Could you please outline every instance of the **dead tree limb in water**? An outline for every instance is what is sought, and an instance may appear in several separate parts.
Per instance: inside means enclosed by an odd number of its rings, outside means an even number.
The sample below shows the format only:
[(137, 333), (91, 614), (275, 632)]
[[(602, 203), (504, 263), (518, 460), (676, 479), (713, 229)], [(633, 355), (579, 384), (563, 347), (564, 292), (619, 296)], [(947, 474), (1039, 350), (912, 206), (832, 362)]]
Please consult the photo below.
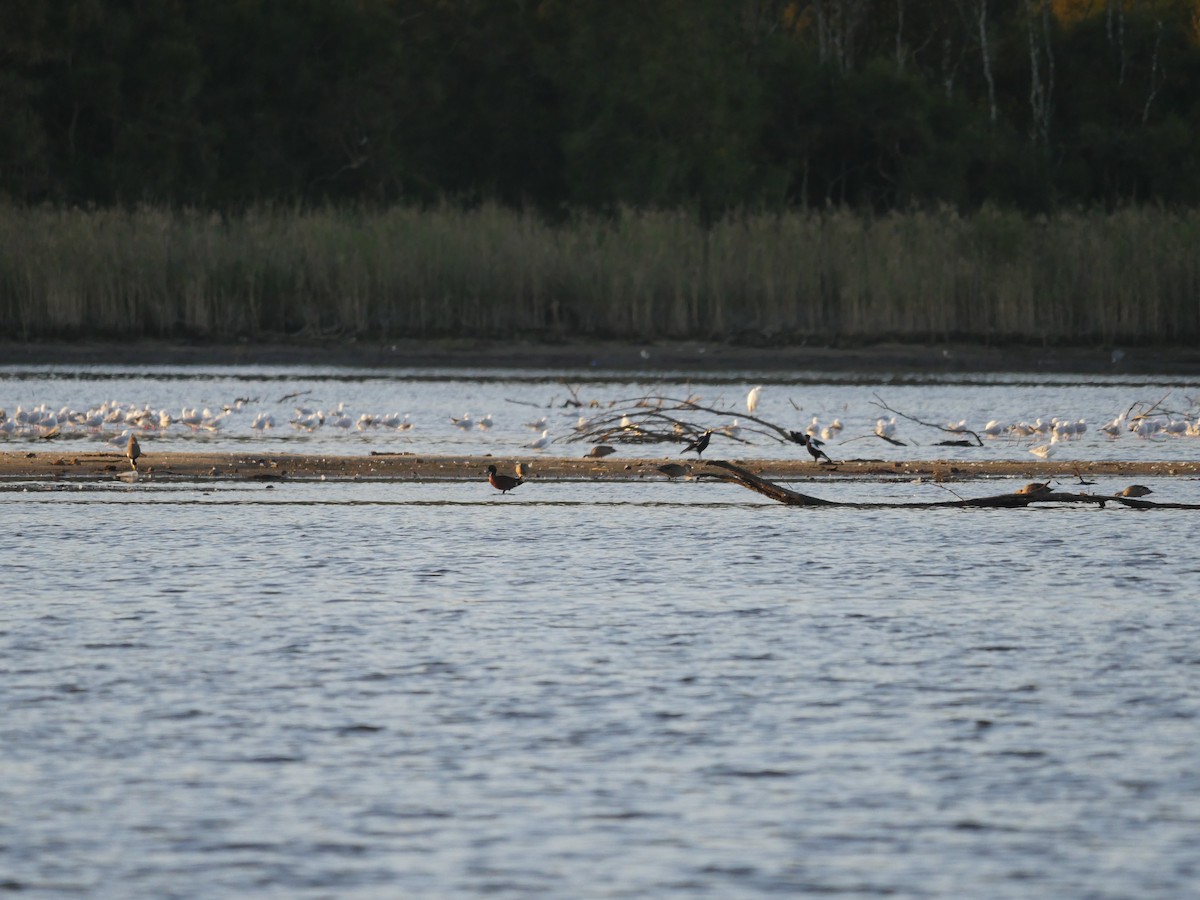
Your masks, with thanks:
[(934, 428), (946, 433), (958, 435), (969, 435), (974, 439), (976, 446), (985, 446), (978, 433), (964, 427), (950, 426), (944, 426), (922, 420), (893, 408), (880, 398), (878, 394), (873, 394), (877, 405), (886, 411), (922, 426)]
[[(691, 398), (682, 399), (660, 396), (647, 396), (612, 403), (606, 412), (583, 421), (566, 440), (575, 441), (634, 443), (677, 443), (692, 440), (707, 430), (740, 443), (749, 443), (738, 434), (743, 431), (786, 443), (797, 443), (789, 429), (759, 417), (733, 409), (722, 409), (702, 404)], [(689, 421), (689, 414), (706, 414), (738, 420), (736, 432), (731, 423), (723, 427)]]
[(703, 460), (706, 470), (694, 473), (697, 480), (707, 478), (737, 484), (785, 505), (803, 507), (830, 507), (872, 509), (903, 508), (912, 509), (963, 508), (1014, 509), (1024, 508), (1036, 503), (1064, 503), (1093, 504), (1103, 508), (1110, 502), (1137, 509), (1200, 509), (1200, 504), (1170, 503), (1156, 502), (1117, 495), (1105, 495), (1041, 490), (944, 501), (883, 503), (879, 502), (847, 502), (826, 500), (797, 492), (765, 480), (743, 468), (724, 460)]

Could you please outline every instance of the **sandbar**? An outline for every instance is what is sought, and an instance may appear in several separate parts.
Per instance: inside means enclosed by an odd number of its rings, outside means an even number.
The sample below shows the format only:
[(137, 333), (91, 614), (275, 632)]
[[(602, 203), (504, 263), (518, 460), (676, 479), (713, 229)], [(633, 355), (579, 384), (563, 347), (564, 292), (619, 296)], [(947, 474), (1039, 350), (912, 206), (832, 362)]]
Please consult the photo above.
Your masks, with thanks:
[[(486, 466), (493, 464), (503, 473), (513, 473), (518, 457), (482, 455), (456, 456), (410, 453), (375, 453), (363, 455), (233, 452), (145, 452), (138, 464), (137, 479), (157, 481), (368, 481), (408, 482), (486, 480)], [(1200, 477), (1200, 462), (1157, 461), (1019, 460), (960, 461), (934, 460), (887, 461), (868, 459), (844, 460), (828, 466), (804, 460), (732, 459), (731, 461), (768, 480), (897, 480), (966, 481), (996, 478), (1101, 478)], [(69, 452), (58, 449), (0, 451), (0, 481), (129, 479), (132, 475), (131, 465), (122, 452)], [(657, 469), (667, 458), (519, 457), (530, 469), (529, 481), (634, 481), (666, 479)], [(704, 461), (671, 459), (691, 466), (693, 474), (704, 472)]]

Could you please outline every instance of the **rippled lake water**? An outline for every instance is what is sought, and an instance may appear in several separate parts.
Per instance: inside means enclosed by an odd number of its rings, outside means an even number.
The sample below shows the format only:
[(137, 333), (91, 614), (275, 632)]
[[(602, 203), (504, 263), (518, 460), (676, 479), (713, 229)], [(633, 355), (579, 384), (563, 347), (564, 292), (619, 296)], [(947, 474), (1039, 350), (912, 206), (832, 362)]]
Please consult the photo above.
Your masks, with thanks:
[[(1049, 507), (1019, 510), (791, 509), (723, 483), (531, 483), (503, 497), (481, 483), (155, 483), (0, 484), (0, 697), (0, 888), (33, 896), (146, 897), (649, 896), (1184, 897), (1200, 888), (1194, 849), (1200, 818), (1199, 580), (1200, 520), (1193, 511)], [(407, 389), (421, 418), (465, 407), (498, 415), (508, 394), (546, 404), (564, 390), (552, 382), (503, 379), (481, 386), (448, 379), (407, 384), (313, 379), (321, 393), (374, 406)], [(191, 405), (247, 385), (227, 380), (106, 382), (108, 393)], [(1020, 404), (1016, 388), (932, 387), (904, 399), (973, 409)], [(844, 482), (812, 490), (849, 499), (929, 499), (935, 485)], [(6, 396), (34, 399), (54, 387), (90, 403), (91, 386), (55, 378), (0, 382)], [(769, 385), (763, 396), (843, 395), (855, 410), (870, 386)], [(1200, 482), (1168, 478), (1152, 486), (1175, 499), (1200, 503)], [(1169, 385), (1110, 388), (1122, 401)], [(1103, 401), (1077, 385), (1078, 408)], [(982, 494), (996, 486), (970, 483), (955, 490)], [(742, 383), (716, 387), (740, 399)]]

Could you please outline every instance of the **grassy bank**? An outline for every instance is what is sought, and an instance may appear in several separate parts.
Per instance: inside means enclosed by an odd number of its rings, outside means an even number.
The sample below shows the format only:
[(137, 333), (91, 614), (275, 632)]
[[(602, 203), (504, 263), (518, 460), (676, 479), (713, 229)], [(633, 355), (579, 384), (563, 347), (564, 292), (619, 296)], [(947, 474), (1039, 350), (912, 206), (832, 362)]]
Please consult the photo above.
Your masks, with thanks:
[(949, 210), (868, 217), (843, 211), (729, 217), (706, 230), (695, 217), (681, 212), (628, 212), (614, 218), (585, 217), (550, 226), (533, 215), (490, 206), (476, 210), (296, 211), (263, 208), (236, 216), (147, 208), (130, 211), (0, 207), (0, 332), (22, 339), (85, 336), (249, 338), (341, 334), (373, 338), (439, 336), (654, 338), (820, 338), (927, 340), (974, 339), (1067, 343), (1187, 341), (1200, 337), (1200, 213), (1134, 209), (1110, 213), (1069, 213), (1035, 219), (996, 210), (963, 217)]

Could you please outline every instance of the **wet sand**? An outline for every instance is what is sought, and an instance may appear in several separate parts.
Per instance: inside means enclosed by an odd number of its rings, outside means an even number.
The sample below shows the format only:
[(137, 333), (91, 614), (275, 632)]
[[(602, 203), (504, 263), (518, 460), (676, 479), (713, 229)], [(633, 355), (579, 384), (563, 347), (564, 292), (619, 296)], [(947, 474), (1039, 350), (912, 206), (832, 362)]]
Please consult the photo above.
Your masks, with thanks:
[[(263, 482), (293, 480), (426, 482), (452, 480), (486, 480), (486, 467), (494, 463), (502, 473), (513, 473), (516, 457), (445, 456), (399, 453), (347, 456), (280, 453), (224, 453), (164, 452), (143, 454), (138, 465), (138, 478), (161, 481), (226, 480)], [(1200, 477), (1200, 462), (1028, 461), (910, 461), (850, 460), (822, 466), (809, 461), (738, 459), (730, 460), (767, 480), (921, 479), (944, 482), (997, 478), (1044, 479), (1097, 478)], [(57, 480), (107, 480), (133, 477), (130, 463), (120, 451), (75, 453), (56, 451), (8, 450), (0, 452), (0, 481)], [(616, 481), (666, 479), (656, 468), (668, 460), (663, 457), (629, 458), (521, 457), (531, 471), (529, 481), (601, 480)], [(670, 459), (690, 465), (694, 474), (704, 471), (703, 461)]]

